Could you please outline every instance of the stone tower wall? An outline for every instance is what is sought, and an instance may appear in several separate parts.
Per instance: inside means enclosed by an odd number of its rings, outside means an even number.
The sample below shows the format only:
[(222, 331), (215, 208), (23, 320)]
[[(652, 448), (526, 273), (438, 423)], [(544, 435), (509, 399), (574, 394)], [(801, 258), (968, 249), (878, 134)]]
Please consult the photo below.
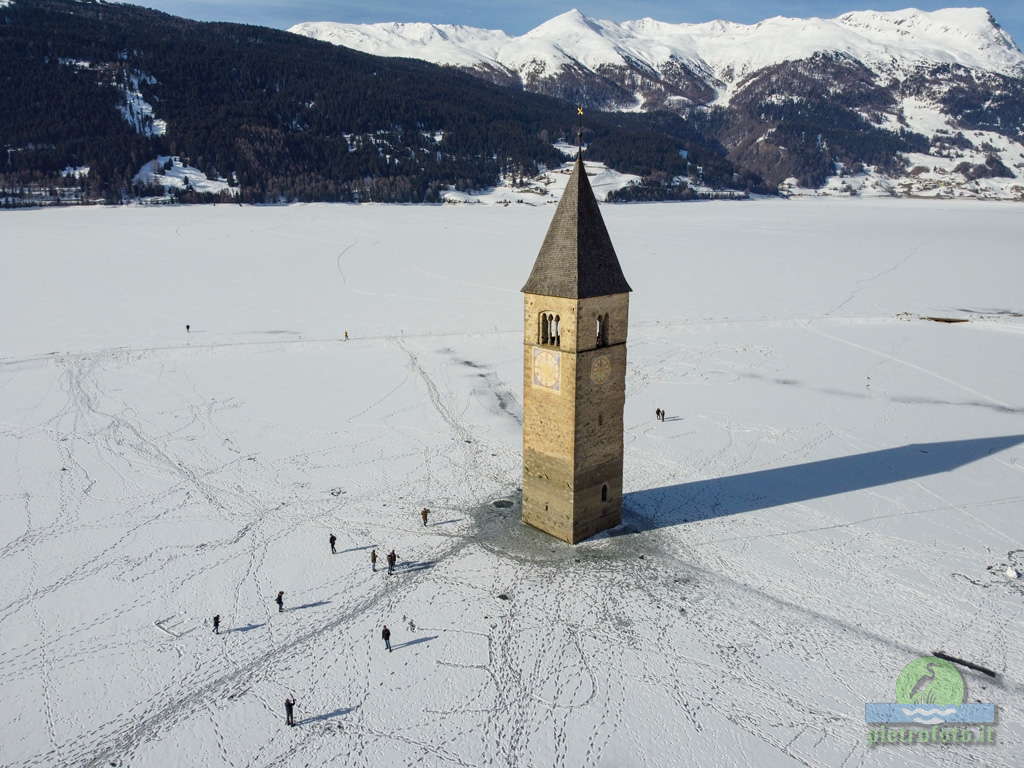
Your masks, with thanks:
[[(627, 358), (625, 341), (628, 319), (628, 294), (580, 300), (577, 312), (582, 338), (586, 339), (589, 348), (577, 353), (574, 426), (574, 542), (621, 523), (625, 384)], [(596, 319), (597, 314), (609, 316), (607, 346), (596, 347)], [(602, 501), (602, 488), (608, 486), (606, 499)]]
[[(524, 320), (523, 521), (572, 544), (621, 522), (623, 433), (626, 357), (625, 341), (628, 324), (628, 293), (580, 300), (525, 294)], [(560, 316), (561, 332), (560, 347), (538, 344), (539, 318), (542, 312), (553, 312)], [(596, 315), (609, 314), (607, 346), (597, 347)], [(607, 501), (600, 498), (604, 484), (608, 486)]]

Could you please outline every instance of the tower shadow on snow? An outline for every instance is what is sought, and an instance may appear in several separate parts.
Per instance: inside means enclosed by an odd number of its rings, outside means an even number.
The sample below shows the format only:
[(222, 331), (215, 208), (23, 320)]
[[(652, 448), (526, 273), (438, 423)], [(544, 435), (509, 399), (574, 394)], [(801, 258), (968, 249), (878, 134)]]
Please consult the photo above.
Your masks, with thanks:
[(1024, 435), (1004, 436), (908, 445), (783, 467), (632, 492), (624, 495), (626, 533), (654, 529), (738, 514), (793, 503), (807, 501), (947, 472), (1024, 442)]

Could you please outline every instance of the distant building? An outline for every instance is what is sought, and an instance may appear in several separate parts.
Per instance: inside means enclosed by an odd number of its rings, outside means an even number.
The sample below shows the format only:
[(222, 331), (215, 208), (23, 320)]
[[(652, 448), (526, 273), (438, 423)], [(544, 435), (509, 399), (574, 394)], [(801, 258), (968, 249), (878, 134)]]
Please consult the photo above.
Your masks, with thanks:
[(577, 158), (572, 174), (552, 220), (528, 281), (523, 288), (524, 304), (523, 521), (565, 541), (575, 543), (620, 523), (622, 510), (623, 430), (629, 287), (622, 271), (581, 160)]

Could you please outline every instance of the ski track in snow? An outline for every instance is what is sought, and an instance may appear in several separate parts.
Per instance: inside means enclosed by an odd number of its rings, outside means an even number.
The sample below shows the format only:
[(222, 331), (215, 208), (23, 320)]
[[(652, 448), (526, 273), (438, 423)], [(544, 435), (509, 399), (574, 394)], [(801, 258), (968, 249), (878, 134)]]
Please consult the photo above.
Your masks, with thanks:
[[(396, 315), (391, 329), (342, 340), (307, 330), (293, 338), (195, 334), (184, 343), (116, 344), (41, 355), (24, 349), (1, 360), (0, 572), (8, 585), (0, 605), (0, 685), (13, 692), (14, 725), (0, 742), (0, 763), (22, 766), (194, 764), (234, 766), (321, 765), (481, 766), (778, 765), (977, 765), (978, 751), (869, 748), (863, 702), (887, 700), (902, 665), (939, 647), (997, 667), (997, 680), (967, 675), (972, 698), (997, 702), (1002, 712), (997, 745), (983, 752), (986, 765), (1012, 767), (1024, 739), (1020, 726), (1022, 590), (989, 576), (1023, 548), (1016, 522), (1024, 495), (1024, 453), (1019, 442), (981, 449), (953, 467), (878, 484), (861, 475), (891, 466), (826, 469), (814, 463), (918, 444), (940, 455), (946, 441), (1022, 434), (1022, 406), (1012, 381), (1022, 371), (1015, 334), (986, 332), (1017, 326), (980, 318), (968, 328), (902, 320), (864, 302), (923, 260), (906, 257), (837, 277), (834, 291), (784, 317), (652, 317), (639, 291), (631, 329), (626, 421), (627, 531), (570, 548), (522, 530), (487, 504), (513, 493), (519, 481), (521, 348), (518, 329), (437, 330)], [(356, 231), (340, 252), (329, 238), (303, 232), (296, 239), (322, 245), (325, 274), (349, 305), (361, 295), (387, 295), (356, 257), (370, 238)], [(394, 576), (369, 571), (369, 546), (401, 556)], [(788, 491), (832, 471), (836, 486), (805, 497)], [(293, 692), (299, 699), (296, 729), (283, 728), (283, 698)], [(381, 624), (393, 628), (394, 654), (381, 648)], [(784, 472), (756, 483), (742, 478), (764, 469)], [(339, 535), (338, 556), (327, 552), (328, 531)], [(671, 420), (656, 424), (650, 413), (663, 404)], [(426, 530), (416, 514), (423, 505), (434, 510)], [(208, 619), (223, 617), (222, 637), (213, 637)], [(450, 295), (453, 314), (472, 305)], [(285, 589), (284, 614), (272, 602)], [(846, 304), (859, 315), (834, 316)]]

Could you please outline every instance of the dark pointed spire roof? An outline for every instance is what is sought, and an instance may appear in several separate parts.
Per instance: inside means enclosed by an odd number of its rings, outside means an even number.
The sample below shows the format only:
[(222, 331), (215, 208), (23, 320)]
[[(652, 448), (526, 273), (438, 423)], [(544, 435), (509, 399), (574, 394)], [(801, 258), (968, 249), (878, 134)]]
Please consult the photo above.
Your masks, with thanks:
[(568, 184), (555, 212), (528, 280), (522, 289), (524, 293), (579, 299), (629, 292), (631, 289), (624, 276), (606, 228), (580, 156), (578, 155)]

